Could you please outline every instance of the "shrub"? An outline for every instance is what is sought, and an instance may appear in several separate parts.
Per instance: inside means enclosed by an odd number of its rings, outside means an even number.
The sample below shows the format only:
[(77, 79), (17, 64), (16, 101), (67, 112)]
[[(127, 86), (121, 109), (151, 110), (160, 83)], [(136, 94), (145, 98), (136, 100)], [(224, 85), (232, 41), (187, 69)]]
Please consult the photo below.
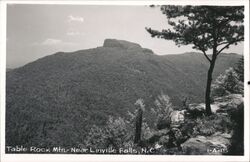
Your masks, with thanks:
[(101, 148), (105, 148), (107, 145), (106, 141), (108, 137), (104, 129), (98, 126), (94, 125), (93, 125), (91, 129), (89, 131), (88, 135), (85, 137), (84, 144), (86, 147)]
[(116, 119), (110, 116), (107, 122), (106, 126), (98, 127), (100, 126), (93, 126), (90, 130), (86, 138), (85, 139), (84, 143), (86, 147), (99, 148), (107, 148), (112, 147), (117, 148), (125, 146), (131, 141), (132, 135), (130, 129), (131, 131), (130, 125), (128, 125), (127, 121), (120, 117)]
[(217, 132), (227, 133), (231, 131), (233, 126), (233, 123), (228, 116), (223, 115), (219, 115), (215, 114), (214, 115), (203, 117), (205, 118), (199, 118), (196, 120), (196, 124), (194, 128), (195, 132), (194, 131), (194, 135), (200, 135), (209, 136)]
[(225, 74), (219, 76), (215, 81), (212, 86), (212, 96), (217, 97), (226, 96), (224, 95), (233, 94), (243, 94), (243, 82), (241, 82), (239, 74), (232, 68), (230, 68), (225, 71)]
[(244, 82), (244, 58), (243, 55), (237, 63), (235, 67), (234, 68), (234, 69), (238, 75), (239, 76), (239, 80), (242, 82)]
[[(84, 145), (87, 147), (98, 148), (107, 148), (112, 147), (117, 149), (123, 147), (132, 147), (134, 146), (133, 141), (134, 135), (135, 121), (135, 115), (136, 111), (133, 113), (128, 112), (131, 117), (130, 120), (124, 120), (126, 119), (120, 117), (116, 118), (116, 119), (111, 116), (109, 116), (109, 118), (105, 126), (100, 127), (95, 125), (91, 128), (87, 136), (84, 141)], [(152, 131), (144, 119), (142, 123), (142, 132), (141, 137), (143, 141), (152, 135)]]
[(184, 136), (193, 137), (197, 136), (198, 135), (209, 136), (217, 132), (225, 133), (229, 133), (233, 130), (234, 124), (235, 123), (231, 120), (230, 116), (228, 116), (217, 114), (213, 114), (213, 115), (201, 117), (196, 119), (186, 118), (185, 119), (184, 123), (182, 123), (180, 129)]
[(153, 122), (154, 122), (154, 126), (156, 126), (156, 128), (160, 130), (165, 128), (170, 127), (171, 121), (171, 120), (170, 116), (173, 111), (173, 107), (171, 102), (169, 96), (162, 93), (161, 95), (157, 96), (157, 97), (154, 103), (155, 107), (150, 109), (151, 113), (151, 117), (155, 119)]

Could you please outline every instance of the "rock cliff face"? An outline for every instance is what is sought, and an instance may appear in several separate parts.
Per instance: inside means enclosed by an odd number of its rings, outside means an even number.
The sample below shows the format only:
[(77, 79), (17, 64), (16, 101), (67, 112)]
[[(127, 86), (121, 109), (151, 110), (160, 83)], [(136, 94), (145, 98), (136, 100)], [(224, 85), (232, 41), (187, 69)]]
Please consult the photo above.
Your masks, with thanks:
[(136, 51), (136, 52), (140, 51), (144, 53), (154, 54), (154, 53), (151, 49), (143, 48), (139, 45), (139, 44), (123, 40), (111, 39), (106, 39), (104, 42), (103, 47), (110, 48), (119, 48), (123, 50), (129, 50)]
[(110, 39), (106, 39), (104, 42), (103, 47), (117, 47), (125, 49), (135, 49), (142, 48), (139, 44), (130, 42), (128, 41), (122, 40)]

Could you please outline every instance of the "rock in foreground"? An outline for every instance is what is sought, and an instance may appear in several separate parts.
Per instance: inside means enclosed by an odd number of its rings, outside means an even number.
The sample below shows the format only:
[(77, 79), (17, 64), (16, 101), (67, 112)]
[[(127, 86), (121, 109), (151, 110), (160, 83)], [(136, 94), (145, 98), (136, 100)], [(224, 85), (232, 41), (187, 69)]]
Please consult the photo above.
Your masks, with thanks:
[(217, 133), (213, 135), (208, 137), (203, 136), (199, 136), (192, 138), (189, 139), (181, 145), (182, 149), (186, 155), (221, 155), (227, 153), (230, 145), (230, 142), (231, 134), (225, 134), (227, 133), (221, 134), (222, 133)]

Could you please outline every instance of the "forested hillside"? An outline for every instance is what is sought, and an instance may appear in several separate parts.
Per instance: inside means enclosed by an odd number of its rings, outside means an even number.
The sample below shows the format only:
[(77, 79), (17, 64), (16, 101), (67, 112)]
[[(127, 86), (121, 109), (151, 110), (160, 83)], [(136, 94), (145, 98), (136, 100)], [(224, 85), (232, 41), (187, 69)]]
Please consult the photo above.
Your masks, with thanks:
[[(145, 101), (145, 116), (149, 121), (151, 115), (149, 110), (155, 107), (154, 102), (160, 94), (164, 94), (168, 95), (175, 109), (182, 109), (183, 100), (187, 97), (190, 102), (199, 103), (204, 101), (204, 89), (208, 65), (203, 55), (198, 53), (186, 53), (178, 55), (167, 55), (161, 56), (154, 54), (151, 50), (143, 48), (139, 45), (131, 42), (114, 40), (109, 39), (104, 41), (104, 46), (86, 50), (82, 50), (70, 53), (59, 52), (55, 54), (45, 57), (19, 68), (7, 71), (6, 82), (6, 145), (20, 145), (29, 146), (33, 145), (42, 146), (52, 146), (56, 145), (65, 146), (74, 146), (83, 142), (88, 131), (95, 125), (104, 125), (109, 116), (128, 118), (128, 111), (132, 112), (136, 109), (134, 103), (141, 98)], [(222, 54), (217, 61), (214, 74), (215, 79), (227, 69), (236, 64), (241, 56), (236, 54)]]

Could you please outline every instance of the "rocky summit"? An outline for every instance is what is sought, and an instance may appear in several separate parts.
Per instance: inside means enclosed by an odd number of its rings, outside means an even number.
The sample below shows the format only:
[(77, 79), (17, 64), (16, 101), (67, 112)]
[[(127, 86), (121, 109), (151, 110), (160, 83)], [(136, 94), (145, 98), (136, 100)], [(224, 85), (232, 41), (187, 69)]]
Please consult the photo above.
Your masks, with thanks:
[(108, 48), (116, 48), (122, 50), (131, 50), (135, 52), (141, 51), (141, 52), (150, 54), (154, 54), (154, 53), (151, 49), (143, 48), (139, 45), (139, 44), (123, 40), (111, 39), (105, 39), (104, 42), (103, 47)]
[(125, 49), (134, 49), (132, 48), (137, 49), (142, 47), (139, 45), (140, 44), (130, 42), (128, 41), (123, 40), (111, 39), (105, 39), (103, 46), (104, 47), (117, 47)]

